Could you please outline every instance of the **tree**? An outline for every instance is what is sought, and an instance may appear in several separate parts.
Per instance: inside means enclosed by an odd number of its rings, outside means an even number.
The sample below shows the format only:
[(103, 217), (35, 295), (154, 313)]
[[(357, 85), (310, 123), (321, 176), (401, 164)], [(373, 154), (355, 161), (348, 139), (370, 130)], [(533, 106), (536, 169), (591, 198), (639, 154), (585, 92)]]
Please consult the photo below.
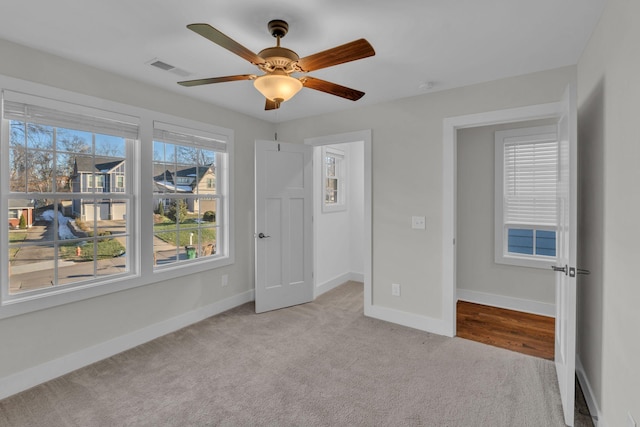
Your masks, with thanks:
[(182, 223), (186, 218), (188, 213), (187, 209), (187, 205), (184, 200), (180, 199), (181, 200), (176, 200), (172, 202), (166, 214), (167, 217), (174, 221), (178, 223)]
[(24, 216), (24, 214), (21, 214), (19, 220), (19, 229), (25, 229), (27, 228), (27, 224), (26, 219)]
[(158, 208), (158, 215), (165, 216), (164, 203), (164, 202), (162, 199), (159, 203)]

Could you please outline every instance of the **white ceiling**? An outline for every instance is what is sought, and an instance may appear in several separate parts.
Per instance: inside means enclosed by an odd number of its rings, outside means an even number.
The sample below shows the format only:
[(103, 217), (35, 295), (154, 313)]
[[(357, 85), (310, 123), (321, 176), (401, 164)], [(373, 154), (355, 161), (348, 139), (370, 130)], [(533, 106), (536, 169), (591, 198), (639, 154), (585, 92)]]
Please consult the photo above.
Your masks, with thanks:
[[(576, 64), (600, 16), (606, 0), (251, 0), (23, 0), (4, 3), (0, 16), (0, 38), (90, 65), (272, 122), (278, 122), (352, 108), (500, 78)], [(256, 53), (276, 43), (267, 30), (267, 21), (284, 18), (289, 24), (289, 32), (281, 43), (302, 57), (364, 37), (377, 50), (374, 57), (315, 71), (309, 75), (367, 92), (361, 100), (354, 102), (306, 88), (277, 110), (264, 112), (264, 100), (249, 80), (188, 88), (177, 85), (176, 81), (239, 74), (259, 74), (256, 67), (186, 28), (189, 23), (208, 23)], [(149, 66), (155, 58), (189, 72), (187, 78)], [(423, 87), (432, 81), (432, 89)]]

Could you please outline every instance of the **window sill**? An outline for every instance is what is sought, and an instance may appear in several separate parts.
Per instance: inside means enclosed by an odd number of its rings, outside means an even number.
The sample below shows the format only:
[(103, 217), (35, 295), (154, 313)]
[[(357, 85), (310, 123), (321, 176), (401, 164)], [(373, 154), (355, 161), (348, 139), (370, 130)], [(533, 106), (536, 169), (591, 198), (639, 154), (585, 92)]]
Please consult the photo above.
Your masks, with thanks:
[(188, 263), (174, 266), (170, 269), (164, 269), (143, 275), (127, 274), (117, 277), (113, 277), (108, 280), (73, 287), (61, 288), (52, 292), (19, 296), (4, 301), (0, 307), (0, 319), (2, 319), (89, 299), (164, 281), (199, 274), (222, 267), (234, 264), (233, 256), (225, 256), (212, 261)]
[(556, 258), (538, 258), (522, 257), (514, 256), (508, 255), (510, 256), (496, 256), (495, 260), (494, 260), (496, 264), (508, 265), (540, 269), (547, 270), (551, 271), (552, 266), (556, 265)]

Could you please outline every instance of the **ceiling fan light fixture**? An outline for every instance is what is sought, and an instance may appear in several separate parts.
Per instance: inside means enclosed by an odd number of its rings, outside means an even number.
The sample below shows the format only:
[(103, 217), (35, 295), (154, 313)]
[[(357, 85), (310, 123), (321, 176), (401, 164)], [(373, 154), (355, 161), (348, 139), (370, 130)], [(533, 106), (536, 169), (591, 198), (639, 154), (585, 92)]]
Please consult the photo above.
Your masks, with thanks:
[(300, 80), (285, 74), (273, 73), (257, 77), (254, 81), (254, 86), (265, 98), (278, 103), (284, 102), (290, 99), (302, 89), (303, 85)]

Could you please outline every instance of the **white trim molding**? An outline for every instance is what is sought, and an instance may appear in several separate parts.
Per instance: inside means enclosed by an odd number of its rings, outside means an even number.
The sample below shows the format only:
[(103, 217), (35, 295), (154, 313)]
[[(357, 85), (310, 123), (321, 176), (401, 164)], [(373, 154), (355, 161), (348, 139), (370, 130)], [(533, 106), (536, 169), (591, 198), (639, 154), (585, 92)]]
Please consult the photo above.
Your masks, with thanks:
[(157, 323), (136, 331), (44, 363), (22, 371), (0, 378), (0, 400), (94, 363), (135, 347), (203, 320), (210, 317), (254, 300), (254, 291), (250, 290), (170, 319)]
[(593, 423), (595, 427), (605, 427), (601, 411), (598, 406), (596, 398), (581, 361), (579, 353), (576, 357), (576, 374), (585, 398)]
[(365, 307), (365, 316), (366, 316), (404, 326), (439, 335), (450, 336), (447, 323), (443, 320), (406, 312), (384, 307), (374, 305), (369, 307)]
[(493, 294), (463, 289), (457, 289), (457, 299), (464, 301), (496, 307), (523, 312), (550, 317), (555, 317), (555, 304), (547, 303), (531, 300)]
[(314, 299), (321, 295), (349, 281), (364, 282), (364, 273), (359, 273), (349, 272), (337, 276), (321, 284), (318, 284), (315, 288)]

